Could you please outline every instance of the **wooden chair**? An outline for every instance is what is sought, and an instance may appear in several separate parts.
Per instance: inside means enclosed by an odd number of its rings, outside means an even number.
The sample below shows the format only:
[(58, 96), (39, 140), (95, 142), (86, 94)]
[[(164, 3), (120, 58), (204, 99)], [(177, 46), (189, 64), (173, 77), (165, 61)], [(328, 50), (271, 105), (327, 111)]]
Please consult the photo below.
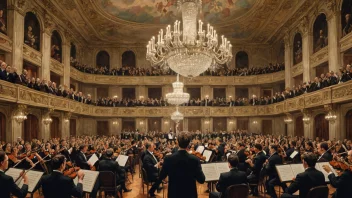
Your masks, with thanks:
[(233, 185), (229, 186), (226, 190), (226, 197), (229, 198), (247, 198), (249, 194), (249, 188), (247, 184), (236, 184), (238, 185)]
[(122, 189), (120, 185), (118, 187), (116, 184), (116, 177), (114, 173), (110, 171), (101, 171), (99, 172), (100, 190), (105, 192), (105, 196), (107, 194), (113, 194), (114, 197), (116, 197), (119, 191), (121, 198), (122, 198)]
[[(152, 187), (153, 183), (154, 182), (150, 182), (148, 179), (148, 176), (146, 171), (143, 167), (142, 170), (142, 190), (144, 195), (144, 185), (147, 185), (147, 190), (146, 188), (147, 193), (147, 197), (149, 197), (149, 186)], [(163, 196), (164, 198), (164, 193), (165, 193), (164, 189), (164, 185), (162, 182), (163, 190)]]
[(329, 192), (329, 190), (327, 186), (319, 186), (315, 187), (311, 189), (310, 190), (307, 195), (307, 198), (328, 198)]

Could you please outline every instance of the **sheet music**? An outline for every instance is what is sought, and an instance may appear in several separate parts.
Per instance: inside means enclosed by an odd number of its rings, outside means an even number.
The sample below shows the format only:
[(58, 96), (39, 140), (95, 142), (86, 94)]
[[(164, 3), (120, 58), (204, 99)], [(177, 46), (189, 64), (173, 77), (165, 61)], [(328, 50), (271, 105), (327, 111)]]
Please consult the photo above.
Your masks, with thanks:
[(204, 146), (198, 146), (196, 150), (196, 152), (200, 152), (198, 153), (202, 154), (205, 148)]
[(227, 162), (223, 162), (225, 163), (216, 163), (216, 167), (219, 174), (219, 178), (220, 176), (220, 174), (225, 172), (229, 172), (230, 170), (230, 169)]
[(227, 159), (231, 153), (227, 153), (226, 155)]
[(73, 147), (69, 148), (71, 149), (68, 149), (69, 154), (71, 154), (73, 149)]
[(129, 156), (123, 155), (119, 155), (116, 160), (120, 166), (124, 167), (124, 165), (125, 167), (128, 160)]
[[(31, 170), (26, 173), (26, 174), (28, 178), (28, 192), (32, 193), (34, 189), (37, 185), (43, 174), (43, 172), (35, 171)], [(11, 168), (10, 168), (5, 174), (12, 177), (15, 181), (23, 171), (21, 169)], [(24, 180), (22, 178), (20, 182), (17, 182), (18, 187), (22, 188)]]
[(295, 176), (292, 170), (290, 165), (276, 165), (276, 169), (280, 178), (281, 182), (283, 182), (292, 181), (292, 180), (296, 175)]
[(214, 163), (210, 163), (212, 164), (201, 164), (203, 172), (205, 176), (205, 181), (215, 181), (219, 179), (219, 175), (217, 171), (216, 167)]
[(88, 163), (89, 161), (91, 165), (93, 165), (99, 160), (97, 156), (94, 154), (89, 158)]
[[(83, 191), (88, 193), (92, 192), (94, 186), (98, 177), (99, 173), (98, 171), (82, 170), (85, 174), (84, 178), (83, 179)], [(78, 181), (78, 177), (77, 176), (74, 180), (75, 185), (77, 185)]]
[(298, 154), (298, 151), (293, 151), (293, 152), (290, 156), (291, 160), (292, 159)]
[(303, 164), (292, 164), (290, 165), (292, 170), (295, 177), (298, 175), (296, 174), (299, 174), (305, 171), (304, 166), (303, 168)]
[(204, 150), (204, 151), (202, 155), (207, 158), (205, 160), (207, 163), (209, 161), (212, 154), (212, 151), (208, 150)]
[(335, 170), (329, 163), (330, 162), (318, 162), (320, 163), (316, 163), (316, 169), (320, 171), (324, 174), (325, 180), (327, 182), (329, 182), (328, 174), (329, 175), (323, 168), (323, 165), (328, 165), (332, 171), (335, 176), (337, 175), (337, 174)]

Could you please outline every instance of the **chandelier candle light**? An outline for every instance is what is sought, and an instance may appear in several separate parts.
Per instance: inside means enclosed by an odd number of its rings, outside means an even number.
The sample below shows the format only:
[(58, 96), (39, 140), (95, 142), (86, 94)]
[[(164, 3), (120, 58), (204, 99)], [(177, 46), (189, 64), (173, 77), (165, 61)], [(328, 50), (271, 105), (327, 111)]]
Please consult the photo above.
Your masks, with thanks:
[(200, 19), (198, 22), (198, 32), (197, 29), (197, 18), (198, 10), (200, 10), (202, 2), (201, 0), (179, 0), (177, 4), (182, 13), (183, 31), (181, 31), (181, 21), (175, 21), (172, 31), (170, 24), (167, 26), (165, 33), (163, 29), (161, 29), (157, 37), (157, 42), (154, 35), (148, 43), (146, 58), (154, 66), (169, 67), (174, 71), (185, 77), (195, 77), (206, 71), (211, 66), (227, 64), (232, 60), (232, 46), (225, 36), (221, 36), (221, 43), (219, 46), (218, 35), (215, 29), (209, 24), (207, 26), (207, 31), (203, 30), (203, 23)]
[(174, 105), (180, 105), (189, 101), (190, 97), (191, 96), (187, 93), (183, 92), (183, 90), (184, 84), (181, 82), (179, 82), (179, 73), (177, 76), (177, 81), (173, 83), (172, 84), (173, 88), (173, 92), (169, 93), (166, 94), (166, 98), (168, 103)]

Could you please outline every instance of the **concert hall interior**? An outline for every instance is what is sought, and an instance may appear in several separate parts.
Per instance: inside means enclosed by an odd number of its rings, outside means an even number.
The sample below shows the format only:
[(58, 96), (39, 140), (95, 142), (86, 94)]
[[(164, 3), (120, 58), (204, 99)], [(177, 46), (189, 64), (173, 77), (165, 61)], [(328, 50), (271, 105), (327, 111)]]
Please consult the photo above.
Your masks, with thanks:
[(190, 198), (295, 197), (352, 198), (352, 0), (0, 0), (0, 197), (61, 198), (65, 197)]

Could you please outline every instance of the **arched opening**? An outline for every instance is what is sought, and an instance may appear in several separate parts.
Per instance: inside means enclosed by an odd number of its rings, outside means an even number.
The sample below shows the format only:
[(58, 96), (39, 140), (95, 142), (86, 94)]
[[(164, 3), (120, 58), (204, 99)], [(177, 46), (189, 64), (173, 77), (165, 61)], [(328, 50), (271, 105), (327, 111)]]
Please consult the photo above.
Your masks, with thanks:
[(296, 33), (295, 37), (294, 38), (293, 55), (293, 61), (294, 65), (299, 63), (302, 62), (302, 37), (300, 33)]
[(22, 137), (23, 137), (25, 141), (30, 141), (35, 138), (38, 138), (39, 130), (39, 121), (37, 117), (31, 114), (28, 114), (26, 120), (24, 120), (23, 128), (23, 132)]
[(75, 137), (76, 135), (76, 119), (70, 119), (70, 136), (71, 136)]
[(70, 55), (71, 61), (75, 60), (76, 58), (76, 47), (73, 42), (72, 44), (71, 42)]
[(0, 111), (0, 140), (5, 141), (6, 141), (6, 116), (2, 113)]
[(325, 118), (325, 114), (318, 114), (314, 119), (315, 137), (319, 137), (321, 139), (328, 140), (329, 138), (329, 120), (328, 122)]
[(302, 137), (304, 136), (304, 129), (303, 116), (300, 116), (296, 118), (295, 123), (295, 136)]
[(352, 9), (352, 0), (343, 0), (341, 8), (341, 22), (342, 32), (342, 36), (346, 36), (348, 34), (352, 31), (352, 23), (351, 19)]
[(322, 13), (316, 19), (313, 26), (313, 48), (314, 52), (316, 52), (328, 45), (328, 27), (326, 17), (326, 15)]
[(352, 139), (352, 110), (349, 110), (346, 114), (345, 118), (346, 128), (346, 138), (350, 140)]
[(236, 63), (236, 68), (248, 68), (249, 66), (249, 60), (248, 55), (247, 53), (243, 51), (239, 51), (236, 55), (236, 59), (235, 57)]
[(39, 51), (40, 51), (40, 40), (41, 42), (40, 36), (40, 32), (41, 32), (40, 28), (40, 24), (35, 14), (31, 12), (27, 12), (25, 17), (24, 22), (25, 26), (24, 27), (24, 43), (33, 48)]
[(61, 138), (62, 134), (61, 132), (60, 121), (58, 117), (51, 117), (52, 119), (52, 123), (50, 125), (50, 132), (51, 138)]
[(0, 1), (0, 32), (6, 35), (7, 33), (7, 0), (4, 0)]
[(61, 37), (57, 31), (55, 30), (54, 30), (51, 37), (51, 58), (52, 58), (60, 62), (62, 62), (62, 41)]
[(97, 67), (105, 67), (108, 71), (110, 68), (110, 54), (109, 56), (108, 52), (104, 51), (101, 51), (97, 54), (96, 59), (96, 63)]
[(122, 67), (136, 67), (136, 60), (135, 53), (132, 51), (125, 51), (122, 55)]

